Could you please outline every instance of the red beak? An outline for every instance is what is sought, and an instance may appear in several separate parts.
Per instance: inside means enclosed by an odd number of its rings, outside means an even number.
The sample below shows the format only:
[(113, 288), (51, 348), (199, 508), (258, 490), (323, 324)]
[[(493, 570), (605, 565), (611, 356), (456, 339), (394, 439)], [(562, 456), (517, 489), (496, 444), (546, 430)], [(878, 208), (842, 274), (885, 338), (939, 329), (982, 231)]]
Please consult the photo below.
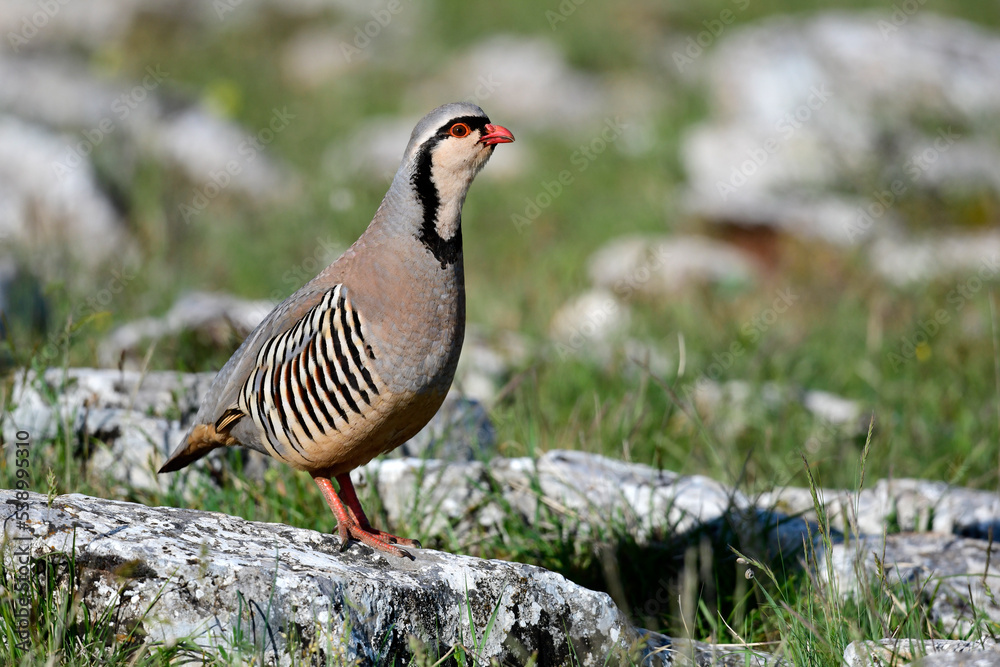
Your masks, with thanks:
[(510, 131), (502, 126), (490, 124), (486, 124), (485, 127), (486, 134), (481, 137), (479, 142), (488, 145), (493, 145), (503, 143), (510, 143), (514, 141), (514, 137)]

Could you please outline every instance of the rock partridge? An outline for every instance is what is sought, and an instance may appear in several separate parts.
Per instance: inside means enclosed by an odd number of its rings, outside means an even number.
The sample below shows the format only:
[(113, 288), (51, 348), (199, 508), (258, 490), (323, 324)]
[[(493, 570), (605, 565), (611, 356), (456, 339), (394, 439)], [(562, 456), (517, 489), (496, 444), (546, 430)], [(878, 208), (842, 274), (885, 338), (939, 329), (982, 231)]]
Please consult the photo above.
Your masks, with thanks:
[(395, 177), (366, 231), (341, 257), (270, 312), (218, 373), (201, 405), (194, 426), (158, 472), (176, 471), (220, 447), (240, 445), (254, 449), (311, 474), (337, 519), (342, 550), (351, 538), (392, 555), (413, 557), (398, 545), (420, 547), (418, 542), (373, 529), (359, 502), (349, 472), (402, 444), (417, 433), (438, 410), (452, 382), (466, 329), (461, 211), (469, 186), (498, 144), (515, 141), (509, 129), (493, 124), (478, 105), (454, 102), (431, 111), (415, 126)]

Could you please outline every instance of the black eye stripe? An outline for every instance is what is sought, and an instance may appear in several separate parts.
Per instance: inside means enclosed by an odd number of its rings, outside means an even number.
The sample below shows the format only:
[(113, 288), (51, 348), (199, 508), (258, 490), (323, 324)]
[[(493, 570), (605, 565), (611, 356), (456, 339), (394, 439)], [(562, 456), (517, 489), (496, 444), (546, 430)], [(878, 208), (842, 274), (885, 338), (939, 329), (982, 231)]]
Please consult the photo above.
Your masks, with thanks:
[(489, 119), (481, 116), (465, 116), (451, 119), (439, 128), (436, 134), (441, 135), (450, 136), (450, 130), (456, 123), (465, 123), (472, 131), (479, 130), (481, 134), (485, 129), (486, 124), (490, 123)]

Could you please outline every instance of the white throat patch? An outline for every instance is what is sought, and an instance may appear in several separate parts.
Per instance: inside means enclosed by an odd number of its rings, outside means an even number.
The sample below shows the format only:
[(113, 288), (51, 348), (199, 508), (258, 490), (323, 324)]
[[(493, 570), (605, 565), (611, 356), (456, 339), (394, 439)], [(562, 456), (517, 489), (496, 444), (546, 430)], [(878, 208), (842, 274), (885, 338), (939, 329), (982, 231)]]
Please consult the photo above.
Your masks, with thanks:
[(491, 152), (481, 151), (482, 159), (468, 162), (468, 151), (478, 149), (469, 145), (475, 138), (470, 136), (468, 143), (464, 141), (446, 140), (435, 147), (431, 161), (431, 178), (439, 197), (439, 206), (436, 217), (436, 231), (443, 240), (449, 240), (457, 234), (460, 223), (460, 214), (469, 187), (474, 177), (486, 162)]

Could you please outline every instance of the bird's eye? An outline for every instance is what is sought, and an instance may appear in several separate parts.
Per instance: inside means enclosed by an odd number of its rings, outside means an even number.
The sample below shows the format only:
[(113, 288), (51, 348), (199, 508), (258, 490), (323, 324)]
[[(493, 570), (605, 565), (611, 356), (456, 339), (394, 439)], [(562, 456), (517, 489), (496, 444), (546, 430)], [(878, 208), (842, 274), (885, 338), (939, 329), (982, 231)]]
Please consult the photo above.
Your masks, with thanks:
[(463, 138), (469, 135), (471, 131), (468, 125), (464, 123), (457, 123), (450, 127), (449, 133), (452, 137)]

